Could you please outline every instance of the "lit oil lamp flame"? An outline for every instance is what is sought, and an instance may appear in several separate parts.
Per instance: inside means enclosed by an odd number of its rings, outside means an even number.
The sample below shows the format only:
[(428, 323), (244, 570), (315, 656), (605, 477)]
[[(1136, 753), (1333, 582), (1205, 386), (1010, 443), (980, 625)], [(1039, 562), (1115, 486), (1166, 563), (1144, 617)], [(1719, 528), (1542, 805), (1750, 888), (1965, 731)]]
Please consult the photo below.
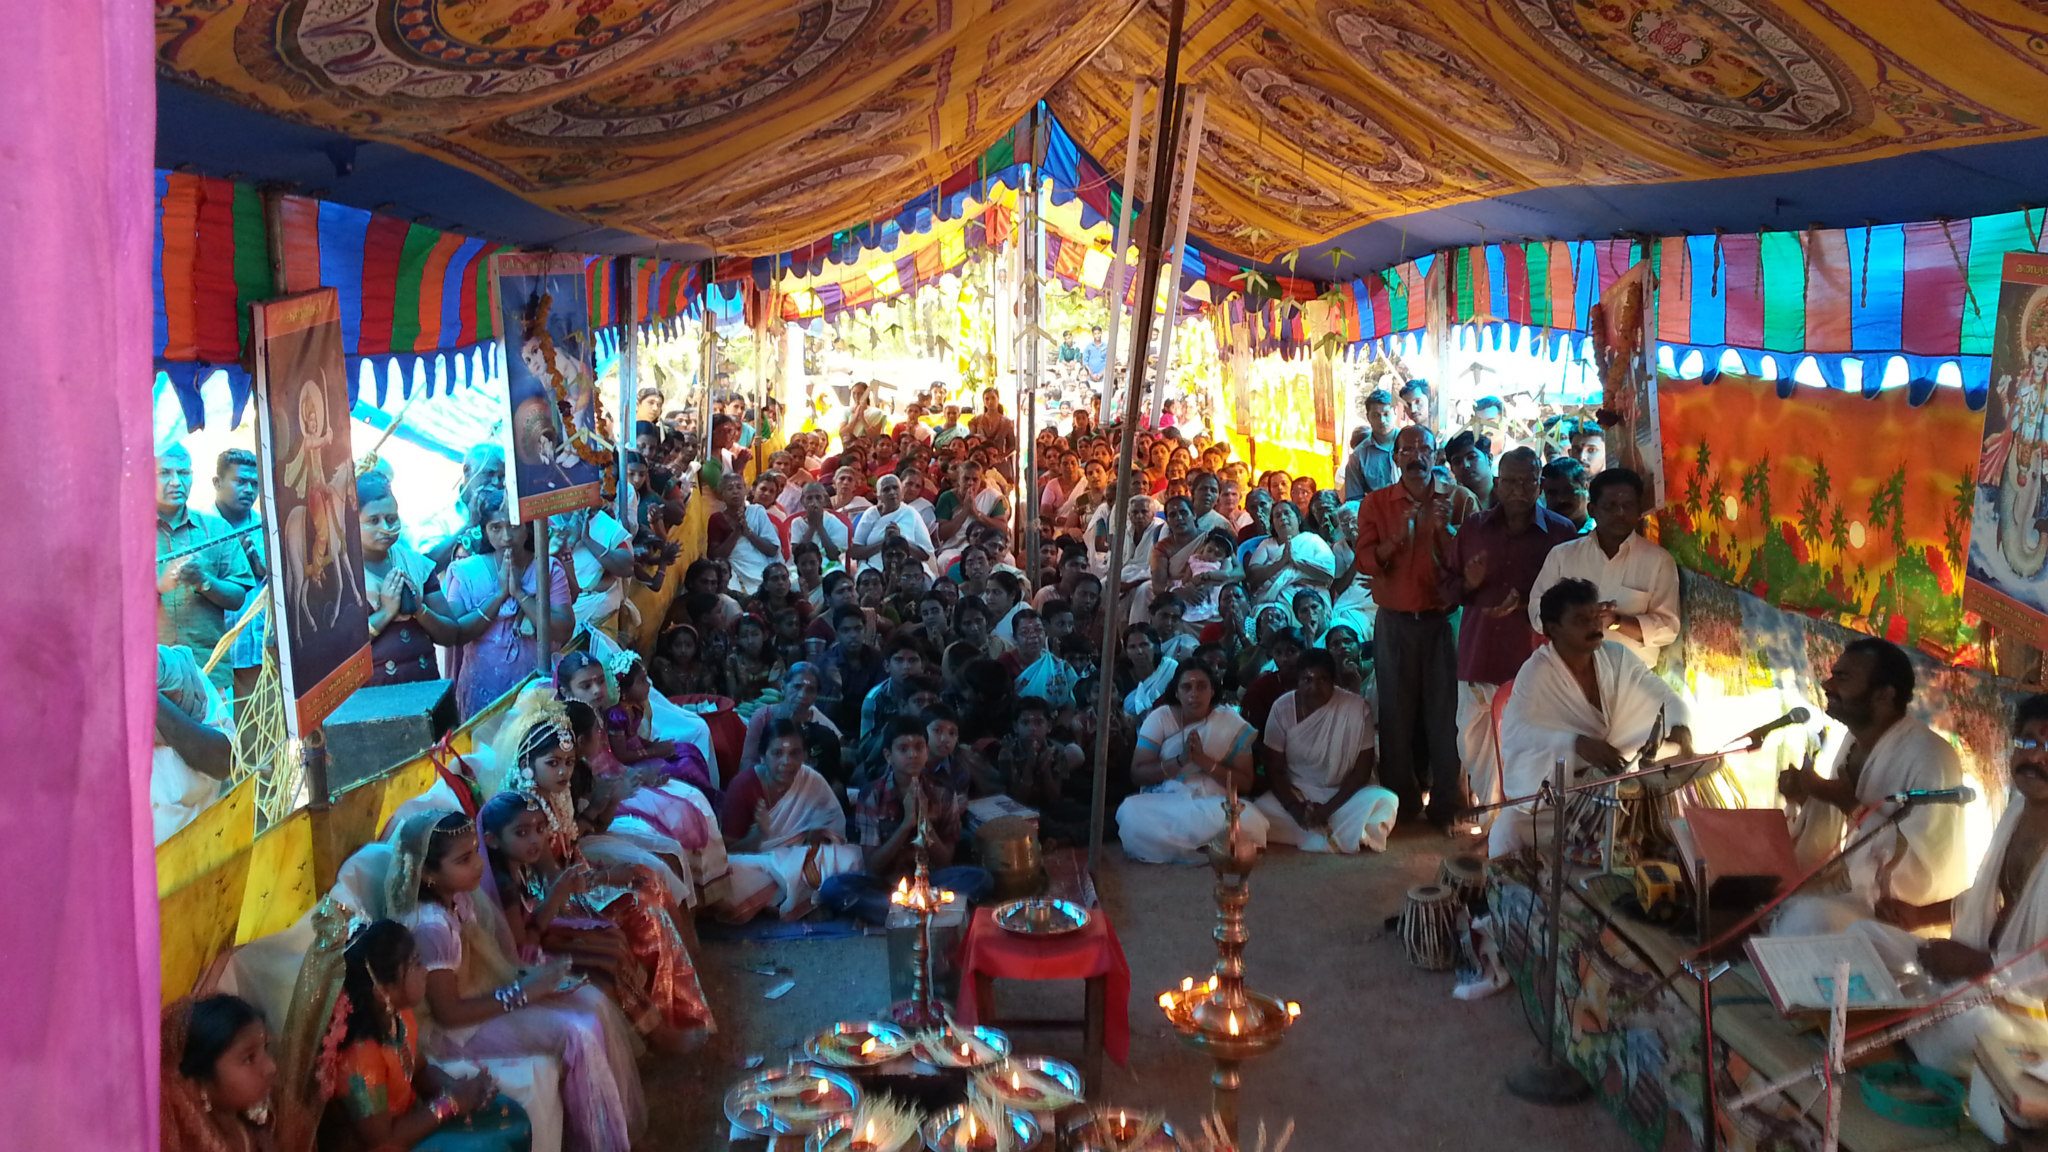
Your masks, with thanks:
[(1301, 1007), (1297, 1001), (1286, 1001), (1286, 1009), (1290, 1019), (1298, 1018), (1301, 1013)]
[(1170, 1012), (1176, 1009), (1177, 1004), (1175, 996), (1172, 992), (1163, 992), (1158, 998), (1158, 1002), (1162, 1008)]
[(1233, 1036), (1240, 1035), (1241, 1031), (1239, 1020), (1233, 1009), (1227, 1014), (1226, 1026), (1228, 1033)]
[(1022, 1086), (1020, 1073), (1013, 1070), (1010, 1085), (1013, 1092), (1021, 1092)]
[(871, 1055), (876, 1049), (876, 1042), (872, 1037), (862, 1042), (859, 1050), (859, 1054), (864, 1057)]
[(1182, 992), (1192, 992), (1194, 988), (1194, 982), (1192, 977), (1184, 977), (1181, 986)]

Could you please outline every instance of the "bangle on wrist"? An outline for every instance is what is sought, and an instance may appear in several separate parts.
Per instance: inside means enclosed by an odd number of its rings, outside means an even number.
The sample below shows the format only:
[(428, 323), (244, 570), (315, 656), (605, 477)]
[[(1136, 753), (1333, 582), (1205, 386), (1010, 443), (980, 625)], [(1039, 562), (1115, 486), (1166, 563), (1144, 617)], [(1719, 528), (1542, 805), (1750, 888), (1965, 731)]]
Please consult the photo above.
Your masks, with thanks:
[(456, 1101), (450, 1096), (445, 1093), (434, 1098), (428, 1105), (428, 1110), (438, 1124), (444, 1124), (459, 1115), (459, 1108)]

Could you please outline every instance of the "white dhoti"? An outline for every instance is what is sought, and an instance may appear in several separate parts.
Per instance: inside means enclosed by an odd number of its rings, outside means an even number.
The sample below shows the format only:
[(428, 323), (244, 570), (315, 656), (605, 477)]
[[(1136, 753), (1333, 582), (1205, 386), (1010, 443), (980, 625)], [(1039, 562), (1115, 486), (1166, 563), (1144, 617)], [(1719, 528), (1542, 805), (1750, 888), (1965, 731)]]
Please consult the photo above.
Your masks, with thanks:
[[(1460, 757), (1475, 806), (1487, 806), (1503, 799), (1503, 769), (1492, 714), (1492, 702), (1499, 689), (1497, 684), (1460, 681), (1458, 686), (1457, 711)], [(1480, 818), (1482, 826), (1490, 829), (1495, 814), (1489, 813)]]
[[(1124, 800), (1117, 812), (1119, 835), (1125, 854), (1136, 861), (1172, 864), (1199, 864), (1205, 861), (1201, 848), (1226, 830), (1225, 789), (1208, 777), (1189, 780), (1175, 779)], [(1248, 842), (1262, 848), (1267, 844), (1269, 821), (1256, 805), (1248, 805), (1240, 815), (1241, 832)]]
[[(747, 920), (773, 905), (784, 919), (796, 919), (810, 912), (818, 887), (831, 876), (861, 871), (864, 861), (861, 847), (844, 843), (844, 815), (828, 781), (806, 765), (768, 813), (757, 850), (731, 854), (730, 885), (719, 911), (722, 918), (736, 923)], [(814, 844), (808, 842), (819, 835), (829, 842)]]
[(1291, 845), (1310, 852), (1356, 853), (1363, 850), (1384, 851), (1389, 833), (1395, 822), (1399, 806), (1398, 798), (1392, 791), (1376, 786), (1368, 786), (1355, 794), (1329, 815), (1327, 831), (1311, 831), (1303, 828), (1270, 792), (1257, 798), (1252, 806), (1269, 820), (1268, 839), (1270, 843)]

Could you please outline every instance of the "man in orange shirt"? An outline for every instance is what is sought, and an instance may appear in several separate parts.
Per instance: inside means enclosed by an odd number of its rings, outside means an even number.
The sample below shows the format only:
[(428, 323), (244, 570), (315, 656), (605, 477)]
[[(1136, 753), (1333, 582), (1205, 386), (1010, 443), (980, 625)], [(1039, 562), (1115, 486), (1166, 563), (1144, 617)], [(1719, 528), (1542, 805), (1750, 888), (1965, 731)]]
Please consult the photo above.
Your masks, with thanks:
[(1475, 497), (1435, 465), (1436, 443), (1430, 430), (1413, 424), (1397, 434), (1393, 453), (1400, 481), (1367, 495), (1359, 504), (1356, 555), (1357, 571), (1372, 579), (1372, 594), (1378, 607), (1374, 640), (1380, 715), (1379, 772), (1381, 783), (1400, 797), (1400, 820), (1408, 821), (1423, 813), (1423, 778), (1429, 783), (1429, 821), (1448, 833), (1465, 803), (1456, 722), (1457, 694), (1453, 608), (1442, 589), (1456, 529), (1478, 511)]

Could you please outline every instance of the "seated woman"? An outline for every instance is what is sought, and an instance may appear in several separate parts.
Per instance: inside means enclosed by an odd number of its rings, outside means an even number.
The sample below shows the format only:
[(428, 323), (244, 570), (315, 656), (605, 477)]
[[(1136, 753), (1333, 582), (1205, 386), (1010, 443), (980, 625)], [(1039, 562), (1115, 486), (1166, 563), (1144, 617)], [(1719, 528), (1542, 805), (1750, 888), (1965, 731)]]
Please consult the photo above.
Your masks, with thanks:
[[(1215, 704), (1216, 686), (1207, 667), (1191, 662), (1177, 668), (1164, 700), (1141, 723), (1131, 767), (1132, 781), (1145, 790), (1124, 800), (1117, 810), (1119, 834), (1126, 855), (1136, 860), (1159, 863), (1201, 863), (1201, 847), (1226, 829), (1225, 795), (1248, 791), (1253, 779), (1253, 729), (1238, 714)], [(1268, 820), (1248, 805), (1239, 819), (1247, 841), (1262, 848), (1267, 840)]]
[(157, 701), (150, 778), (150, 792), (155, 843), (162, 844), (219, 798), (232, 771), (233, 715), (224, 699), (204, 675), (189, 648), (157, 646)]
[(277, 1064), (268, 1050), (269, 1032), (258, 1009), (231, 994), (200, 998), (181, 998), (164, 1007), (161, 1019), (159, 1106), (160, 1146), (165, 1152), (212, 1152), (247, 1149), (262, 1152), (274, 1147), (268, 1106), (277, 1078)]
[(525, 1113), (516, 1103), (498, 1093), (488, 1073), (454, 1077), (420, 1058), (415, 1008), (426, 999), (426, 973), (411, 932), (392, 920), (379, 920), (359, 930), (346, 947), (341, 1001), (335, 1010), (342, 1033), (335, 1087), (346, 1126), (329, 1126), (320, 1145), (325, 1149), (428, 1150), (435, 1152), (527, 1152), (533, 1135)]
[(776, 721), (791, 721), (803, 733), (805, 744), (804, 763), (826, 779), (837, 794), (843, 794), (846, 783), (847, 767), (841, 730), (817, 707), (823, 684), (821, 670), (806, 661), (793, 664), (782, 680), (782, 700), (757, 710), (749, 719), (739, 762), (743, 772), (757, 768), (765, 761), (769, 731)]
[(372, 662), (371, 685), (425, 681), (440, 678), (435, 645), (454, 645), (457, 641), (455, 622), (435, 609), (441, 588), (433, 562), (401, 541), (403, 526), (389, 480), (379, 472), (369, 472), (357, 478), (358, 521), (365, 585), (373, 608), (369, 620)]
[[(745, 616), (739, 621), (734, 634), (735, 646), (727, 662), (727, 682), (736, 705), (743, 706), (757, 702), (761, 696), (778, 682), (785, 671), (770, 643), (769, 631), (765, 622), (756, 616)], [(750, 716), (752, 708), (744, 710)]]
[(1301, 531), (1300, 510), (1290, 501), (1280, 501), (1273, 506), (1271, 517), (1272, 534), (1252, 551), (1244, 563), (1254, 603), (1290, 605), (1294, 591), (1303, 585), (1328, 590), (1335, 578), (1335, 560), (1328, 543), (1314, 534)]
[(475, 899), (486, 869), (476, 828), (461, 812), (428, 812), (405, 817), (392, 832), (393, 857), (386, 888), (384, 914), (411, 929), (426, 976), (422, 1043), (430, 1058), (444, 1060), (545, 1056), (560, 1061), (567, 1135), (573, 1146), (593, 1152), (629, 1152), (646, 1119), (630, 1027), (601, 990), (569, 980), (569, 962), (557, 960), (537, 969), (523, 970), (515, 963), (508, 929), (493, 902)]
[(1124, 662), (1117, 675), (1118, 688), (1124, 695), (1123, 711), (1134, 717), (1145, 716), (1162, 701), (1178, 668), (1178, 663), (1170, 657), (1162, 658), (1159, 652), (1160, 639), (1157, 632), (1148, 624), (1132, 624), (1124, 632)]
[[(823, 776), (805, 764), (806, 738), (804, 728), (791, 719), (775, 719), (766, 727), (763, 758), (736, 779), (721, 804), (720, 821), (735, 868), (734, 890), (724, 915), (734, 921), (743, 921), (774, 905), (784, 920), (800, 919), (812, 909), (819, 885), (828, 877), (861, 869), (861, 850), (846, 843), (846, 820), (837, 795)], [(741, 891), (741, 865), (752, 867), (752, 891)]]

